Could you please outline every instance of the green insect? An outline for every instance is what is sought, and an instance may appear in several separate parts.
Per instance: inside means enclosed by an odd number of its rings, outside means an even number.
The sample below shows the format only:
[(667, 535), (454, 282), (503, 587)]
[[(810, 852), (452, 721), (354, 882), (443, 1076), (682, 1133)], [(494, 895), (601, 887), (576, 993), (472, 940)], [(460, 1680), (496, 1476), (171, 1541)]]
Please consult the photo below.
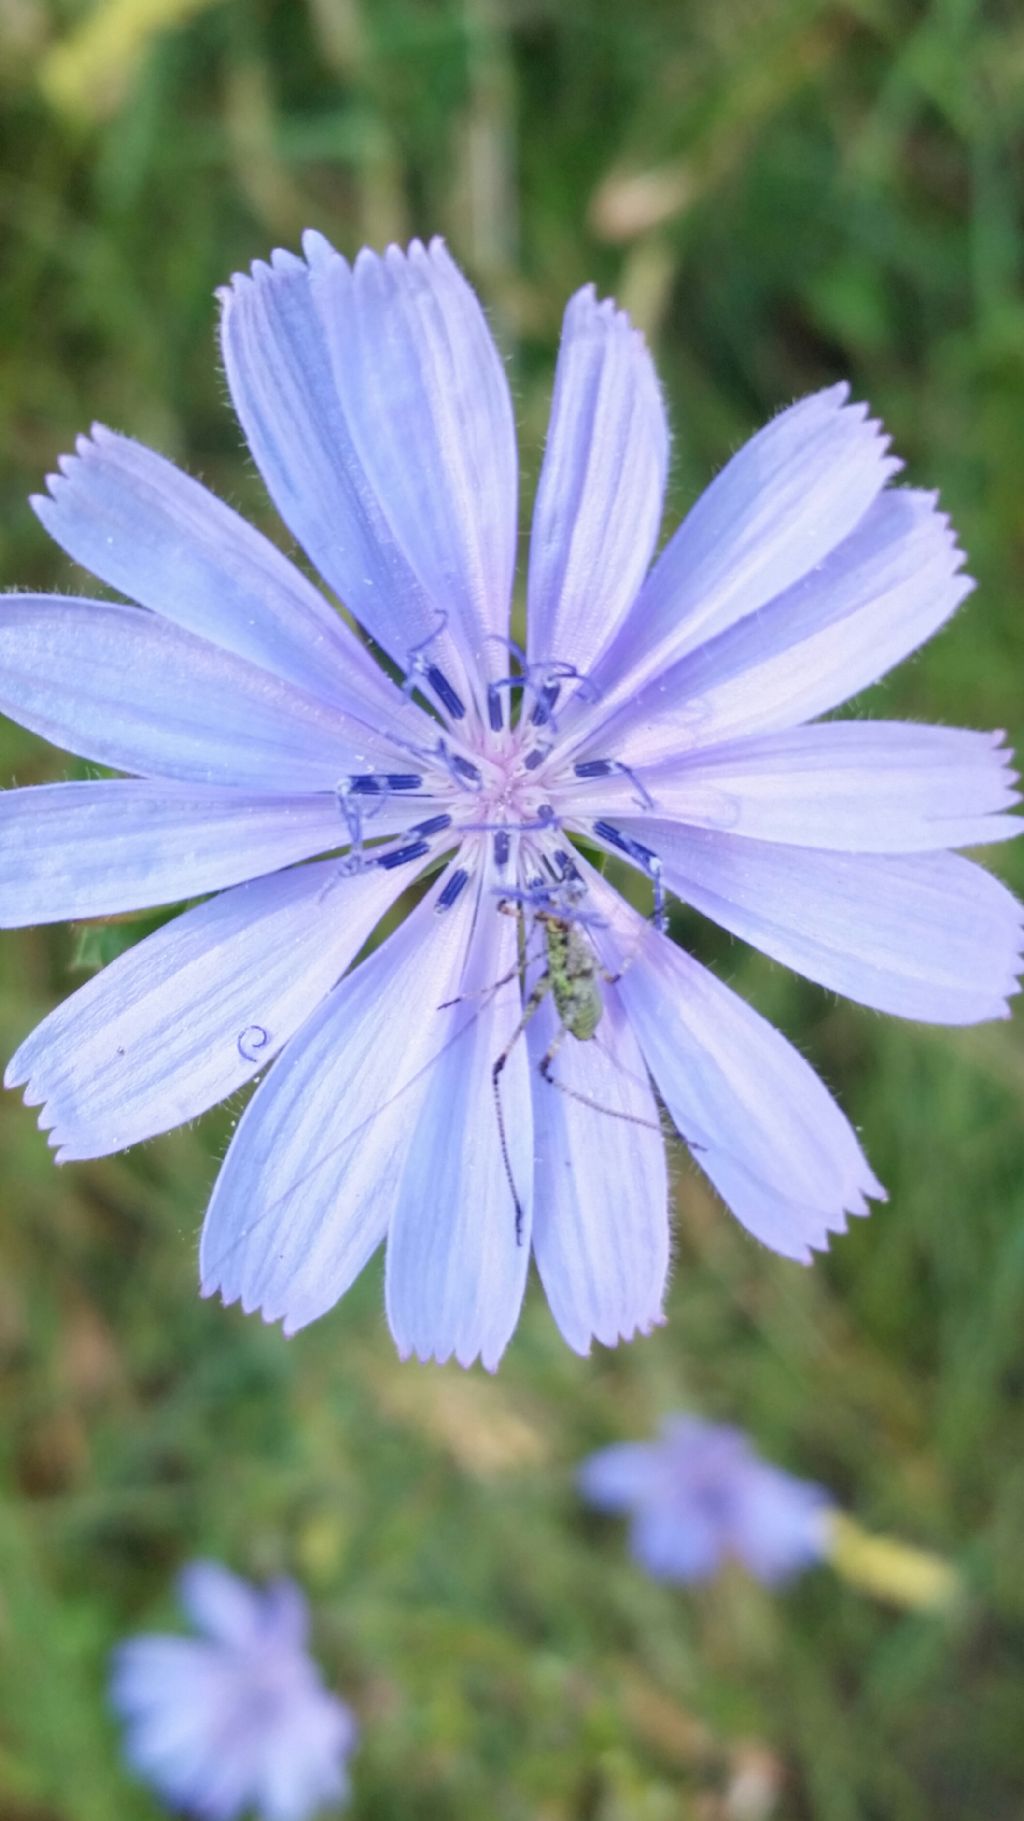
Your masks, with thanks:
[[(594, 1040), (604, 1012), (602, 985), (614, 985), (622, 975), (603, 967), (581, 922), (573, 916), (578, 894), (568, 889), (564, 912), (552, 901), (552, 907), (532, 906), (532, 922), (544, 932), (545, 966), (527, 998), (520, 1019), (492, 1068), (492, 1082), (504, 1167), (514, 1203), (517, 1245), (522, 1245), (524, 1216), (511, 1165), (500, 1087), (502, 1073), (515, 1046), (550, 992), (559, 1020), (558, 1029), (537, 1066), (546, 1082), (594, 1111), (660, 1131), (653, 1123), (621, 1110), (607, 1107), (557, 1079), (551, 1067), (567, 1035), (581, 1042)], [(523, 903), (502, 901), (498, 909), (519, 917), (519, 965), (505, 980), (524, 974), (526, 962), (526, 935)]]

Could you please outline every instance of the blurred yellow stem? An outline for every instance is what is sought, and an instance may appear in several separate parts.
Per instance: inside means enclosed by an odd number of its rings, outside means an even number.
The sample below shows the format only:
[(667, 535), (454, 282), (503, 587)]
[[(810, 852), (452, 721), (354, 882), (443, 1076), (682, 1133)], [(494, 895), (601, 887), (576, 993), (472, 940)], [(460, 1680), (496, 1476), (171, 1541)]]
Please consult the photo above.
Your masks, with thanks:
[(852, 1585), (881, 1599), (909, 1610), (937, 1610), (950, 1608), (961, 1589), (961, 1583), (954, 1567), (941, 1557), (889, 1537), (870, 1534), (844, 1513), (832, 1516), (827, 1556), (838, 1573)]
[(65, 114), (93, 117), (112, 111), (122, 98), (140, 60), (154, 37), (182, 24), (221, 0), (100, 0), (76, 28), (49, 50), (41, 62), (40, 85), (52, 105)]

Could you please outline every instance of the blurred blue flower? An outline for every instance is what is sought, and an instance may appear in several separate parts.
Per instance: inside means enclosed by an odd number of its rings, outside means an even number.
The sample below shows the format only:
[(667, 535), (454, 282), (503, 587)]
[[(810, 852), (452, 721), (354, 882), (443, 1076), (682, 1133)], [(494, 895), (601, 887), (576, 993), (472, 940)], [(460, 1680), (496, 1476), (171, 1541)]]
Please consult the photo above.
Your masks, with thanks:
[(261, 1821), (305, 1821), (326, 1805), (337, 1806), (348, 1794), (346, 1761), (356, 1742), (356, 1724), (346, 1704), (327, 1692), (307, 1650), (307, 1608), (298, 1587), (284, 1579), (258, 1591), (214, 1562), (195, 1562), (183, 1572), (178, 1586), (182, 1606), (202, 1637), (144, 1636), (126, 1642), (115, 1652), (111, 1689), (112, 1704), (126, 1724), (125, 1753), (132, 1768), (173, 1806), (209, 1821), (228, 1821), (250, 1812)]
[(673, 1416), (664, 1421), (659, 1438), (652, 1442), (614, 1445), (591, 1456), (580, 1469), (579, 1484), (586, 1499), (601, 1510), (631, 1513), (630, 1542), (633, 1555), (652, 1576), (670, 1581), (695, 1582), (710, 1579), (730, 1560), (739, 1561), (754, 1577), (771, 1586), (820, 1561), (828, 1551), (832, 1498), (822, 1487), (797, 1479), (760, 1458), (743, 1432), (688, 1416)]
[[(302, 571), (193, 479), (125, 437), (97, 427), (60, 466), (35, 511), (68, 554), (138, 606), (60, 596), (6, 595), (0, 608), (0, 708), (69, 751), (135, 776), (37, 786), (0, 795), (0, 924), (98, 917), (205, 897), (87, 983), (23, 1042), (4, 1079), (26, 1087), (61, 1161), (105, 1154), (187, 1121), (271, 1068), (237, 1128), (209, 1210), (201, 1246), (202, 1287), (295, 1331), (331, 1308), (385, 1239), (387, 1313), (401, 1353), (496, 1365), (519, 1317), (531, 1245), (557, 1322), (572, 1347), (613, 1343), (660, 1321), (669, 1250), (668, 1188), (657, 1092), (696, 1160), (750, 1234), (803, 1262), (882, 1192), (845, 1117), (799, 1053), (664, 933), (666, 890), (824, 986), (903, 1017), (959, 1024), (1006, 1015), (1020, 950), (1020, 908), (998, 880), (948, 850), (1012, 835), (1013, 780), (999, 735), (895, 723), (815, 722), (924, 643), (970, 591), (954, 537), (932, 494), (889, 486), (898, 466), (878, 425), (836, 385), (785, 410), (733, 457), (648, 570), (659, 536), (669, 446), (664, 405), (642, 336), (589, 286), (568, 303), (531, 539), (526, 652), (509, 644), (518, 463), (508, 382), (478, 302), (439, 242), (345, 261), (313, 233), (302, 259), (281, 251), (227, 288), (222, 324), (226, 377), (251, 450), (286, 525), (400, 679), (395, 682)], [(634, 870), (655, 909), (647, 923), (577, 850), (578, 839)], [(433, 874), (424, 897), (370, 957), (349, 971), (379, 920)], [(558, 1008), (546, 991), (523, 1036), (518, 937), (526, 932), (529, 988), (567, 984)]]

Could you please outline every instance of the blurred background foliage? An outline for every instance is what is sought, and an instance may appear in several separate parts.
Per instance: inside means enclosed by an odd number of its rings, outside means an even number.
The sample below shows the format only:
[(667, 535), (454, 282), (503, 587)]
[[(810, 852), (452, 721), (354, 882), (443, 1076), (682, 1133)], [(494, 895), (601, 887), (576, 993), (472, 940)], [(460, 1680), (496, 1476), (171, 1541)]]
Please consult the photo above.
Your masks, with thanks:
[[(831, 999), (682, 917), (676, 932), (780, 1024), (817, 1063), (859, 1126), (892, 1200), (807, 1273), (753, 1246), (678, 1158), (676, 1263), (667, 1326), (650, 1340), (582, 1362), (559, 1341), (536, 1285), (500, 1376), (397, 1365), (373, 1268), (337, 1312), (294, 1340), (196, 1298), (194, 1248), (203, 1206), (237, 1106), (125, 1157), (56, 1170), (31, 1115), (9, 1096), (0, 1107), (3, 1223), (0, 1232), (0, 1813), (6, 1821), (143, 1821), (156, 1806), (124, 1776), (104, 1703), (105, 1655), (121, 1634), (171, 1619), (170, 1579), (185, 1557), (208, 1551), (247, 1573), (296, 1572), (314, 1596), (321, 1659), (363, 1718), (354, 1816), (514, 1821), (925, 1821), (1019, 1816), (1024, 1795), (1024, 1436), (1020, 1336), (1024, 1265), (1024, 1054), (1011, 1025), (958, 1033), (907, 1027)], [(956, 624), (867, 701), (874, 711), (1015, 730), (1020, 740), (1024, 334), (1020, 178), (1024, 165), (1024, 12), (1007, 0), (172, 0), (0, 0), (0, 571), (7, 585), (67, 587), (70, 568), (42, 535), (24, 500), (93, 416), (157, 445), (279, 534), (228, 412), (214, 351), (214, 289), (231, 271), (316, 223), (344, 249), (441, 230), (481, 288), (511, 367), (529, 491), (538, 466), (564, 297), (589, 277), (619, 295), (653, 339), (676, 429), (671, 519), (748, 432), (791, 397), (845, 374), (884, 416), (915, 483), (941, 486), (981, 586)], [(684, 1404), (744, 1424), (781, 1464), (826, 1482), (858, 1518), (955, 1558), (969, 1591), (947, 1618), (888, 1610), (821, 1570), (778, 1599), (734, 1577), (695, 1596), (653, 1587), (627, 1559), (621, 1529), (580, 1512), (571, 1476), (582, 1453)], [(8, 935), (0, 949), (2, 1054), (100, 958), (94, 931)], [(19, 784), (75, 774), (66, 759), (4, 724), (0, 780)], [(1021, 856), (1000, 849), (993, 864), (1024, 886)]]

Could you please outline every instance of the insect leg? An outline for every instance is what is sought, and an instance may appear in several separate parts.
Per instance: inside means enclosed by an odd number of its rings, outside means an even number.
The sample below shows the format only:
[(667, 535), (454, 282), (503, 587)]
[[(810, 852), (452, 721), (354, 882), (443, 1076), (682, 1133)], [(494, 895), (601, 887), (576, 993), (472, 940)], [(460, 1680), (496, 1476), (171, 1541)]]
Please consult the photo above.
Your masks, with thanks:
[(521, 1246), (524, 1216), (511, 1165), (500, 1087), (500, 1078), (517, 1041), (524, 1033), (533, 1017), (539, 1009), (550, 987), (550, 976), (545, 972), (536, 983), (527, 1001), (520, 1019), (502, 1051), (492, 1066), (492, 1085), (504, 1168), (514, 1203), (517, 1246)]
[(598, 1113), (636, 1125), (661, 1134), (663, 1129), (658, 1123), (646, 1119), (639, 1115), (605, 1105), (557, 1078), (552, 1072), (552, 1065), (566, 1032), (562, 1026), (539, 1063), (539, 1071), (547, 1083), (572, 1099)]

